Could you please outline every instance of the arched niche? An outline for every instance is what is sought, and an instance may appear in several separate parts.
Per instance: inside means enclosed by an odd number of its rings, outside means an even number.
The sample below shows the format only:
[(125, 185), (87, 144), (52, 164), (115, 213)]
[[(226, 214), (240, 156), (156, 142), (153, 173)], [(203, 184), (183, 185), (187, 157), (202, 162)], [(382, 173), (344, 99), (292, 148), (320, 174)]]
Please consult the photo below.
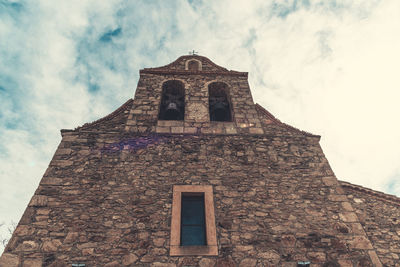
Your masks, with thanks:
[(159, 115), (159, 120), (184, 120), (185, 104), (185, 90), (184, 85), (182, 82), (175, 80), (171, 80), (163, 83), (162, 88), (162, 94)]
[(209, 98), (209, 107), (210, 121), (223, 121), (228, 122), (232, 121), (232, 117), (231, 106), (229, 100), (229, 94), (228, 85), (222, 82), (214, 82), (209, 84), (208, 88)]
[(199, 63), (197, 61), (191, 60), (193, 61), (189, 61), (188, 64), (188, 70), (193, 71), (198, 71), (199, 69)]
[(202, 62), (200, 60), (194, 59), (190, 59), (185, 62), (185, 70), (194, 71), (201, 71), (202, 69)]

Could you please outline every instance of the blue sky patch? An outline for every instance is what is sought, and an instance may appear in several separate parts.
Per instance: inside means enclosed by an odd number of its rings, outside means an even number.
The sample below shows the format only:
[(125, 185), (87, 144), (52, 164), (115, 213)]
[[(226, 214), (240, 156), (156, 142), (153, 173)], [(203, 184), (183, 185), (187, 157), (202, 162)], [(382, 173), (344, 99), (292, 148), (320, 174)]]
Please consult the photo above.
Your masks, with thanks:
[(278, 2), (274, 2), (272, 5), (272, 11), (271, 9), (272, 14), (282, 18), (285, 18), (290, 14), (298, 10), (302, 7), (304, 7), (309, 8), (310, 4), (308, 0), (303, 0), (299, 1), (297, 0), (293, 0), (295, 1)]
[(89, 83), (88, 88), (89, 92), (93, 93), (98, 91), (100, 90), (100, 86), (97, 84), (93, 83)]
[(5, 0), (0, 0), (0, 11), (3, 10), (5, 10), (7, 12), (11, 11), (12, 12), (19, 12), (23, 9), (23, 5), (21, 3), (17, 2), (12, 2)]
[(400, 186), (400, 173), (396, 173), (396, 174), (392, 176), (391, 180), (387, 183), (385, 187), (385, 191), (389, 193), (390, 194), (395, 194), (393, 195), (399, 194)]
[(204, 3), (200, 0), (188, 0), (189, 5), (193, 7), (194, 10), (196, 10)]
[(113, 38), (121, 35), (122, 34), (122, 30), (120, 26), (119, 28), (107, 32), (101, 36), (100, 41), (105, 42), (110, 42)]
[(253, 28), (252, 27), (249, 31), (249, 35), (248, 36), (245, 40), (244, 44), (243, 44), (245, 48), (252, 48), (254, 43), (257, 39), (257, 33), (255, 29)]
[(19, 122), (14, 120), (9, 120), (11, 121), (7, 121), (5, 124), (5, 127), (8, 129), (14, 129), (18, 128), (18, 126)]

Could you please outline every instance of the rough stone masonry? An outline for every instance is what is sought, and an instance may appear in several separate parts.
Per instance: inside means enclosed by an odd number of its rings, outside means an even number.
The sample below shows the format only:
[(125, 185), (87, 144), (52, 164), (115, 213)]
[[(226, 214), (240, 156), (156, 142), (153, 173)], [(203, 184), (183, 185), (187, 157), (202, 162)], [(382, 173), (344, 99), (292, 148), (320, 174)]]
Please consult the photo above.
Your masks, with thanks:
[[(174, 266), (280, 266), (295, 267), (300, 262), (310, 262), (310, 266), (400, 266), (400, 198), (337, 180), (319, 144), (320, 137), (297, 129), (281, 122), (266, 110), (253, 102), (246, 73), (227, 70), (198, 55), (181, 56), (174, 62), (163, 67), (142, 69), (134, 98), (106, 117), (73, 130), (61, 130), (62, 140), (41, 181), (0, 259), (0, 266), (17, 266), (21, 267), (58, 266)], [(211, 185), (213, 189), (218, 256), (170, 256), (169, 251), (173, 185)], [(172, 80), (181, 81), (185, 90), (185, 120), (158, 120), (163, 83)], [(227, 92), (231, 107), (232, 121), (210, 121), (208, 102), (208, 86), (214, 82), (224, 83), (229, 88)]]

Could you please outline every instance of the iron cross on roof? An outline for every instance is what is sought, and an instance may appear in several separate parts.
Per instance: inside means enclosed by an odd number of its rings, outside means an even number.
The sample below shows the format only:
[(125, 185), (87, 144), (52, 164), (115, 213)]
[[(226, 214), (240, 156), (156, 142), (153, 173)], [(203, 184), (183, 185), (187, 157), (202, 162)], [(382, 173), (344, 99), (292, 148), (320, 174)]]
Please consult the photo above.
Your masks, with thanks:
[(191, 51), (189, 51), (189, 55), (196, 55), (199, 53), (197, 51), (193, 50)]

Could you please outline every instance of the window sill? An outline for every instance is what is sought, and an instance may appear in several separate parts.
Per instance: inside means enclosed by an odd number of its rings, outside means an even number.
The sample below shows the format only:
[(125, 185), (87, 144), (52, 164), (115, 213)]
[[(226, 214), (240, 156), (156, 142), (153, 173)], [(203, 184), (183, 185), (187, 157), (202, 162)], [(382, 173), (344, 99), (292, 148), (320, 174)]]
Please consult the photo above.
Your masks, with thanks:
[(160, 118), (157, 122), (157, 126), (166, 127), (183, 127), (184, 125), (184, 120), (160, 120)]
[(170, 246), (170, 256), (217, 256), (218, 254), (218, 248), (215, 244), (215, 246)]

